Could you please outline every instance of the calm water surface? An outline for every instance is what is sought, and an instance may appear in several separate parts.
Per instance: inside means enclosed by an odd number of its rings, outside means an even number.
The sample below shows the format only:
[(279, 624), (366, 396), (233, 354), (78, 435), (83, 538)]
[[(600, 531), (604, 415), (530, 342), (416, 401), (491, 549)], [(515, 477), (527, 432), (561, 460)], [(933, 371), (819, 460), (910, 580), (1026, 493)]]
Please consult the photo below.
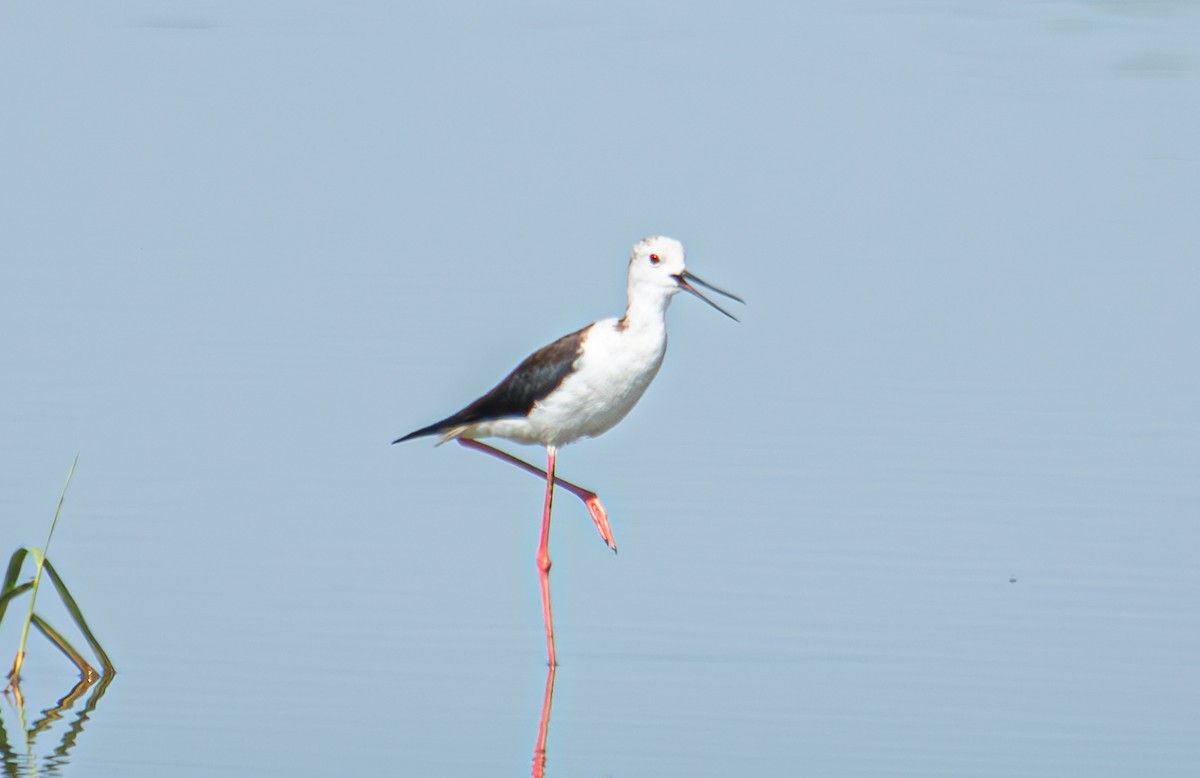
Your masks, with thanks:
[[(578, 501), (559, 499), (552, 545), (560, 662), (547, 737), (546, 776), (1066, 776), (1191, 775), (1200, 759), (1200, 571), (1200, 430), (1197, 308), (1200, 180), (1199, 12), (1193, 3), (1085, 2), (722, 4), (235, 3), (8, 3), (0, 9), (0, 257), (0, 542), (0, 552), (41, 542), (72, 456), (82, 453), (52, 554), (121, 672), (99, 700), (38, 724), (75, 681), (67, 661), (36, 642), (24, 674), (25, 709), (0, 707), (6, 776), (521, 775), (531, 771), (547, 679), (533, 556), (542, 488), (536, 480), (460, 448), (387, 442), (471, 401), (538, 345), (623, 307), (624, 263), (632, 241), (659, 232), (684, 240), (692, 270), (749, 300), (740, 326), (684, 297), (671, 310), (672, 346), (661, 375), (629, 420), (602, 439), (563, 451), (559, 471), (604, 495), (622, 553), (607, 553)], [(0, 654), (15, 651), (15, 629), (0, 628)]]

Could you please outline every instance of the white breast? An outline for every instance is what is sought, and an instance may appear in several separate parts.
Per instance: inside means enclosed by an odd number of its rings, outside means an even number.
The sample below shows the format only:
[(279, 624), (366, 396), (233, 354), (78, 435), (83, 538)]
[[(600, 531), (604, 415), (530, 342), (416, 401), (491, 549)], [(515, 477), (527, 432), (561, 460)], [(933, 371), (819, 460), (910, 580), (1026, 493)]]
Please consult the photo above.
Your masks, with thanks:
[(589, 329), (581, 357), (575, 362), (575, 369), (551, 395), (536, 404), (528, 419), (529, 430), (538, 442), (548, 445), (562, 445), (587, 437), (595, 437), (605, 432), (624, 418), (639, 400), (659, 370), (665, 353), (666, 341), (665, 327), (640, 328), (636, 331), (620, 328), (615, 318), (599, 321)]

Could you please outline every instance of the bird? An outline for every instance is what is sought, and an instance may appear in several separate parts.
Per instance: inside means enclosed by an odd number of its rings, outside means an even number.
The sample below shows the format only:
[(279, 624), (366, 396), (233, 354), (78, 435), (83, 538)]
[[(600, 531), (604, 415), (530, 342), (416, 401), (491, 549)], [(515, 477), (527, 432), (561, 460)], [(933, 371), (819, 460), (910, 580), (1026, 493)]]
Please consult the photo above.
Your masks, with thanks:
[[(549, 581), (551, 562), (548, 547), (554, 487), (559, 486), (583, 501), (604, 543), (615, 553), (616, 547), (607, 512), (595, 492), (557, 477), (557, 458), (560, 447), (607, 432), (627, 415), (643, 395), (662, 365), (667, 343), (666, 313), (673, 297), (682, 290), (693, 295), (736, 322), (738, 318), (702, 293), (699, 286), (745, 305), (742, 298), (702, 280), (686, 268), (683, 244), (666, 236), (650, 236), (633, 245), (627, 271), (627, 303), (623, 317), (602, 319), (560, 338), (532, 353), (487, 393), (450, 416), (398, 438), (392, 444), (432, 435), (439, 436), (438, 445), (453, 440), (464, 446), (501, 459), (546, 480), (540, 536), (536, 555), (549, 666), (557, 666)], [(502, 438), (519, 444), (539, 445), (545, 448), (547, 465), (545, 471), (479, 439)]]

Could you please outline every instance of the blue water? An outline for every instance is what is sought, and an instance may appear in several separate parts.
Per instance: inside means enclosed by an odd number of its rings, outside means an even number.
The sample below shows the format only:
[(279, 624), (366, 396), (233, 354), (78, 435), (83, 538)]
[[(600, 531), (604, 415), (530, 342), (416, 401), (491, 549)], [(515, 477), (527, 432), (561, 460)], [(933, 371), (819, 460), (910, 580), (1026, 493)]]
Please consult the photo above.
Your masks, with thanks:
[[(72, 456), (81, 455), (51, 554), (120, 672), (57, 756), (82, 701), (31, 740), (22, 734), (76, 682), (69, 663), (35, 640), (24, 673), (25, 711), (2, 705), (8, 773), (92, 776), (497, 775), (529, 772), (547, 678), (534, 558), (542, 485), (516, 470), (458, 447), (387, 443), (472, 401), (533, 349), (596, 318), (620, 313), (629, 245), (651, 232), (683, 239), (694, 272), (747, 298), (741, 325), (684, 296), (672, 305), (667, 363), (640, 406), (611, 434), (562, 451), (559, 473), (602, 494), (622, 551), (609, 554), (574, 498), (557, 500), (552, 545), (559, 668), (548, 735), (546, 775), (1189, 776), (1200, 759), (1199, 712), (1200, 365), (1194, 357), (1200, 272), (1200, 85), (1195, 49), (1200, 17), (1194, 4), (1115, 2), (640, 4), (110, 3), (10, 2), (0, 8), (0, 258), (0, 553), (42, 542)], [(0, 660), (16, 651), (16, 624), (5, 619)], [(44, 597), (52, 624), (69, 620)]]

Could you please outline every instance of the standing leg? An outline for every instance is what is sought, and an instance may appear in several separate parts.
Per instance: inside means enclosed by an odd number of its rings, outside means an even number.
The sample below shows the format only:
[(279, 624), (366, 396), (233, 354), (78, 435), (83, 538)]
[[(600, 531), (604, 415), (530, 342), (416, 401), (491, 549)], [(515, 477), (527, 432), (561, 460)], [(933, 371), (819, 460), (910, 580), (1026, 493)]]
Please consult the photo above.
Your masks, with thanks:
[(548, 551), (548, 546), (557, 451), (555, 446), (547, 446), (547, 481), (540, 539), (536, 559), (538, 568), (547, 641), (549, 666), (553, 668), (557, 665), (553, 629), (549, 583), (549, 574), (552, 564)]
[(547, 746), (548, 728), (550, 719), (555, 680), (556, 668), (551, 664), (548, 671), (542, 710), (535, 747), (532, 770), (532, 778), (544, 778), (547, 755)]
[[(555, 484), (583, 500), (598, 531), (604, 541), (615, 553), (617, 549), (608, 519), (606, 510), (595, 493), (562, 479), (555, 478)], [(501, 450), (473, 439), (459, 437), (457, 441), (465, 447), (475, 449), (513, 464), (534, 475), (546, 477), (546, 472)]]

